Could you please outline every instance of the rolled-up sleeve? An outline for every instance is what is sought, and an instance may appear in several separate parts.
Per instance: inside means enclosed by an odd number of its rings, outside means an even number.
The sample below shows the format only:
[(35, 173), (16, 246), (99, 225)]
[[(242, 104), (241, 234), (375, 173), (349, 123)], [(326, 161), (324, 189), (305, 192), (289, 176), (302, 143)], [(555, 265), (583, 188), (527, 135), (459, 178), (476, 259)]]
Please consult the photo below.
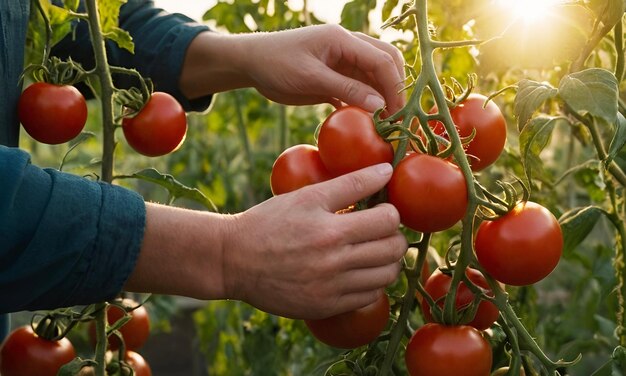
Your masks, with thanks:
[(54, 308), (79, 304), (87, 304), (112, 298), (121, 291), (125, 282), (134, 268), (140, 250), (145, 224), (145, 203), (138, 194), (118, 186), (88, 180), (84, 178), (54, 170), (42, 169), (30, 164), (29, 155), (19, 149), (0, 146), (0, 312)]
[[(176, 13), (172, 14), (155, 7), (153, 1), (141, 0), (130, 0), (121, 7), (119, 22), (120, 27), (128, 32), (133, 39), (135, 49), (134, 54), (120, 48), (112, 41), (107, 41), (107, 49), (109, 61), (112, 65), (136, 69), (145, 77), (150, 78), (153, 82), (156, 90), (167, 92), (174, 96), (183, 106), (188, 111), (203, 111), (209, 107), (212, 98), (211, 94), (191, 101), (179, 90), (179, 82), (185, 55), (191, 42), (198, 34), (209, 30), (207, 26), (198, 23), (184, 15)], [(89, 68), (95, 66), (86, 22), (82, 21), (77, 24), (76, 32), (66, 38), (54, 47), (53, 54), (62, 58), (71, 58)], [(118, 87), (127, 87), (135, 83), (131, 76), (117, 75), (113, 77)]]

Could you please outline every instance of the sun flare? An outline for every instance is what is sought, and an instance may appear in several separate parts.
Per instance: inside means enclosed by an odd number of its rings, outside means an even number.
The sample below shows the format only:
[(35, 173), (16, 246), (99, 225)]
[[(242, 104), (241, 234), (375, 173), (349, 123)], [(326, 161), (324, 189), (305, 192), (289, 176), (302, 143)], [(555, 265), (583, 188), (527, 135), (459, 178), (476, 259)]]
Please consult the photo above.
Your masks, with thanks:
[(497, 3), (515, 18), (528, 24), (532, 24), (540, 22), (552, 14), (553, 10), (557, 4), (561, 2), (561, 0), (526, 0), (522, 1), (518, 0), (497, 0)]

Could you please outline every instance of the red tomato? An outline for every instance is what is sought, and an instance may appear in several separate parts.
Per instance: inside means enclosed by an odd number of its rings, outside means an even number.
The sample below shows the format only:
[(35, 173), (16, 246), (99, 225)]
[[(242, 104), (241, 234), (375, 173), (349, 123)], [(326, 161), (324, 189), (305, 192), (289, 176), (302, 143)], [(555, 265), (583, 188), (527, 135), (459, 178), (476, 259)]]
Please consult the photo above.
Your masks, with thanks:
[(396, 167), (388, 186), (388, 201), (396, 207), (400, 214), (402, 223), (413, 230), (423, 232), (435, 232), (444, 230), (449, 228), (462, 219), (468, 206), (467, 187), (464, 177), (458, 166), (433, 156), (417, 153), (413, 153), (404, 158)]
[[(493, 101), (489, 101), (485, 109), (483, 106), (487, 98), (480, 94), (473, 93), (464, 101), (451, 110), (451, 116), (461, 138), (469, 137), (475, 129), (475, 136), (466, 147), (466, 151), (473, 171), (480, 171), (495, 162), (503, 150), (506, 140), (506, 121), (498, 106)], [(435, 133), (441, 136), (448, 138), (444, 125), (438, 121), (430, 121), (429, 124)], [(436, 106), (429, 112), (433, 113), (437, 112)]]
[(341, 175), (380, 163), (392, 163), (394, 155), (393, 147), (378, 134), (371, 114), (357, 107), (349, 106), (338, 109), (330, 114), (321, 126), (318, 138), (318, 144), (320, 156), (327, 169), (335, 176)]
[(388, 297), (384, 295), (375, 302), (365, 307), (356, 310), (322, 319), (316, 320), (305, 320), (306, 325), (314, 336), (323, 343), (338, 348), (350, 349), (365, 345), (376, 339), (385, 328), (389, 319), (389, 311), (390, 307)]
[(18, 117), (27, 133), (34, 139), (42, 143), (51, 144), (58, 144), (67, 142), (76, 137), (83, 130), (87, 117), (87, 107), (85, 99), (75, 87), (68, 85), (58, 85), (42, 82), (38, 82), (31, 85), (21, 94), (18, 104)]
[(128, 364), (134, 371), (136, 376), (152, 376), (151, 368), (144, 358), (139, 354), (135, 352), (131, 351), (127, 351), (125, 356), (125, 360)]
[(430, 323), (418, 329), (407, 344), (405, 356), (406, 365), (410, 376), (449, 376), (453, 375), (474, 376), (489, 376), (492, 364), (492, 351), (488, 342), (484, 339), (479, 331), (470, 326), (445, 326), (440, 324)]
[(311, 145), (300, 144), (291, 147), (285, 150), (276, 160), (272, 168), (270, 179), (272, 194), (277, 195), (299, 189), (305, 186), (317, 183), (331, 179), (332, 175), (328, 172), (321, 159), (317, 147)]
[[(443, 273), (437, 269), (428, 279), (424, 287), (433, 300), (442, 308), (444, 304), (445, 296), (449, 292), (452, 280), (452, 276)], [(478, 309), (472, 321), (466, 324), (480, 330), (485, 330), (491, 327), (497, 319), (499, 315), (499, 309), (491, 302), (483, 300), (479, 304)], [(470, 289), (466, 286), (464, 282), (460, 282), (457, 291), (455, 304), (458, 311), (467, 307), (474, 301), (475, 296)], [(467, 278), (476, 285), (488, 291), (488, 295), (494, 296), (486, 280), (481, 272), (475, 269), (469, 268), (465, 270)], [(434, 320), (429, 307), (427, 301), (422, 299), (421, 304), (424, 315), (427, 321), (433, 322)]]
[(131, 118), (124, 118), (122, 124), (125, 137), (129, 145), (139, 153), (152, 157), (164, 155), (177, 150), (182, 144), (185, 138), (187, 129), (186, 115), (184, 110), (174, 97), (164, 92), (155, 92), (138, 114)]
[(2, 345), (0, 352), (0, 374), (3, 376), (22, 376), (26, 375), (49, 376), (56, 376), (59, 369), (64, 365), (72, 361), (76, 356), (74, 348), (70, 341), (66, 338), (56, 341), (51, 341), (41, 338), (35, 334), (30, 326), (25, 326), (17, 329), (10, 333)]
[[(130, 312), (131, 319), (122, 326), (119, 330), (123, 337), (126, 350), (136, 350), (142, 347), (149, 337), (150, 331), (150, 321), (147, 310), (143, 305)], [(107, 311), (107, 322), (112, 325), (124, 316), (124, 311), (118, 307), (111, 305)], [(113, 335), (109, 337), (109, 349), (114, 351), (118, 349), (121, 344), (117, 336)], [(89, 329), (90, 340), (95, 346), (96, 340), (95, 323), (91, 321)], [(124, 299), (124, 306), (134, 307), (139, 304), (129, 299)]]
[(497, 280), (508, 285), (520, 286), (532, 284), (546, 277), (557, 265), (562, 252), (563, 240), (561, 229), (557, 220), (552, 213), (538, 203), (530, 202), (519, 202), (509, 213), (493, 221), (485, 221), (480, 225), (475, 238), (475, 249), (478, 260), (485, 270)]

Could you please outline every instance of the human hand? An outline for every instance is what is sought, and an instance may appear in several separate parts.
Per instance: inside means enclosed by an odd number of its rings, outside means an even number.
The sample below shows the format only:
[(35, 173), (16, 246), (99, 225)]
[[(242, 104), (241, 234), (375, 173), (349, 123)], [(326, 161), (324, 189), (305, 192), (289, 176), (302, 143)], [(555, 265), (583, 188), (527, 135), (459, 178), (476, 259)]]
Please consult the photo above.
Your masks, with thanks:
[(401, 52), (392, 45), (361, 33), (351, 32), (337, 25), (318, 25), (276, 32), (227, 35), (211, 32), (202, 33), (192, 42), (186, 56), (181, 77), (181, 89), (190, 98), (241, 87), (254, 87), (267, 98), (283, 104), (296, 105), (330, 103), (337, 107), (343, 103), (358, 106), (372, 113), (386, 104), (389, 114), (398, 111), (404, 104), (404, 94), (400, 92), (404, 85), (404, 62)]
[(326, 317), (365, 306), (375, 301), (387, 286), (396, 280), (401, 270), (399, 261), (407, 250), (406, 238), (397, 230), (400, 222), (397, 210), (389, 204), (382, 204), (370, 209), (344, 214), (334, 213), (380, 190), (391, 177), (391, 165), (383, 164), (368, 168), (273, 198), (231, 218), (230, 233), (223, 241), (222, 270), (225, 298), (243, 300), (262, 310), (287, 317), (311, 319)]

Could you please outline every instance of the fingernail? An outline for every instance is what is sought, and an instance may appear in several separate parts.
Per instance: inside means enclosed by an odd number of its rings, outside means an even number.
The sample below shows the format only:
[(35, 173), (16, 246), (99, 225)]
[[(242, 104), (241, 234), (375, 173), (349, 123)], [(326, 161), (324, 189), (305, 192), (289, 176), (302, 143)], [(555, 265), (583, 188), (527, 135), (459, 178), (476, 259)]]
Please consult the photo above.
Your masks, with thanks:
[(364, 110), (372, 112), (372, 113), (381, 108), (384, 107), (385, 103), (383, 99), (380, 97), (375, 95), (369, 94), (366, 98), (364, 102)]
[(380, 174), (384, 176), (387, 176), (393, 173), (393, 167), (388, 163), (383, 163), (376, 166), (376, 171)]

